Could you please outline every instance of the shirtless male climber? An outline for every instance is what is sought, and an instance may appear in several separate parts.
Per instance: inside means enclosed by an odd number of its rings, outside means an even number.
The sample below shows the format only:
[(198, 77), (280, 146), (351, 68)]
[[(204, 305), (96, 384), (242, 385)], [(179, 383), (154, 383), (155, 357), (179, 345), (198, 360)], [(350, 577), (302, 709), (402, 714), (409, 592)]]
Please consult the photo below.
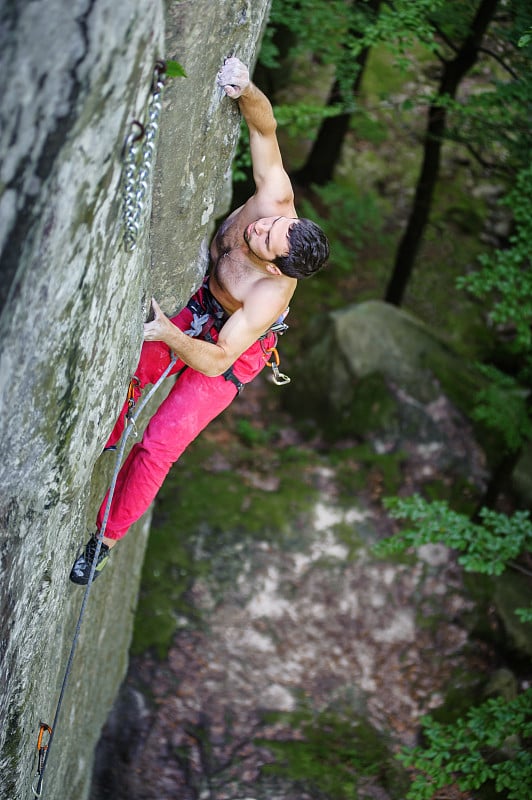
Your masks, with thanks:
[[(277, 126), (269, 100), (250, 80), (247, 67), (236, 57), (227, 58), (217, 75), (217, 81), (229, 98), (237, 101), (249, 130), (255, 193), (223, 223), (213, 239), (210, 250), (211, 262), (208, 277), (183, 310), (171, 319), (165, 316), (156, 302), (152, 301), (155, 317), (144, 325), (144, 341), (134, 383), (137, 398), (145, 384), (155, 383), (169, 364), (173, 353), (178, 357), (170, 374), (179, 374), (175, 384), (149, 422), (141, 442), (134, 445), (119, 473), (94, 576), (98, 576), (109, 559), (110, 550), (150, 506), (172, 465), (197, 435), (230, 404), (243, 385), (251, 381), (265, 366), (267, 350), (275, 345), (275, 334), (268, 329), (286, 312), (299, 279), (311, 276), (323, 266), (329, 256), (329, 246), (323, 231), (311, 221), (297, 218), (291, 181), (284, 169), (276, 135)], [(88, 583), (106, 505), (106, 497), (97, 516), (97, 529), (72, 567), (69, 579), (78, 584)], [(114, 446), (121, 436), (128, 408), (127, 401), (106, 447)]]

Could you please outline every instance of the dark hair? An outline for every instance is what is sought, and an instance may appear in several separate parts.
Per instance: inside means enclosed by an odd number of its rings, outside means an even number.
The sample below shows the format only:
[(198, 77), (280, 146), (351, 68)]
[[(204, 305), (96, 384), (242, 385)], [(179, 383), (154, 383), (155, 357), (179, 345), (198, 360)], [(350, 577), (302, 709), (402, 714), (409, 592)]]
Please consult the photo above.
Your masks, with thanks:
[(285, 275), (299, 279), (309, 277), (322, 268), (328, 259), (330, 250), (328, 241), (322, 229), (310, 220), (303, 218), (295, 221), (290, 227), (288, 232), (289, 250), (287, 256), (278, 256), (272, 261)]

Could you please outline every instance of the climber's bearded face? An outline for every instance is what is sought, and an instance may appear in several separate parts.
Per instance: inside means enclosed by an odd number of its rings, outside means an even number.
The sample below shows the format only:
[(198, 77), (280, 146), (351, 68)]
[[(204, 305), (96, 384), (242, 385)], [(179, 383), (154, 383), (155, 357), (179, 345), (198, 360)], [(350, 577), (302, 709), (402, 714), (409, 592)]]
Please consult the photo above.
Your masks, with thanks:
[(282, 216), (280, 217), (270, 217), (262, 218), (249, 224), (244, 231), (244, 240), (253, 254), (264, 261), (272, 262), (280, 256), (288, 256), (289, 248), (288, 232), (296, 220)]

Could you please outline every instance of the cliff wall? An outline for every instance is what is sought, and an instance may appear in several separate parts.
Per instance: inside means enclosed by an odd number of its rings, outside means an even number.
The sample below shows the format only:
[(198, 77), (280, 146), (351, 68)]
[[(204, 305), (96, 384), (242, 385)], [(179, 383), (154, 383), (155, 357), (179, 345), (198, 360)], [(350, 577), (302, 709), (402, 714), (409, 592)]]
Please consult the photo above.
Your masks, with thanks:
[[(92, 530), (95, 512), (114, 469), (113, 456), (102, 452), (137, 360), (150, 295), (155, 294), (168, 314), (182, 305), (200, 281), (207, 265), (207, 246), (215, 218), (228, 208), (230, 166), (238, 134), (239, 113), (215, 85), (215, 74), (224, 57), (232, 52), (252, 63), (269, 8), (269, 0), (188, 0), (169, 2), (130, 0), (29, 0), (5, 3), (0, 13), (0, 67), (4, 85), (0, 111), (0, 559), (2, 579), (0, 585), (0, 799), (17, 800), (31, 796), (39, 722), (52, 722), (84, 591), (67, 580), (73, 558)], [(125, 672), (143, 554), (149, 529), (149, 513), (113, 554), (113, 564), (92, 589), (45, 775), (43, 797), (83, 800), (88, 794), (94, 747)], [(123, 246), (122, 206), (123, 144), (133, 118), (144, 120), (155, 60), (162, 57), (177, 59), (188, 75), (168, 82), (164, 94), (153, 197), (147, 196), (137, 248), (128, 253)]]

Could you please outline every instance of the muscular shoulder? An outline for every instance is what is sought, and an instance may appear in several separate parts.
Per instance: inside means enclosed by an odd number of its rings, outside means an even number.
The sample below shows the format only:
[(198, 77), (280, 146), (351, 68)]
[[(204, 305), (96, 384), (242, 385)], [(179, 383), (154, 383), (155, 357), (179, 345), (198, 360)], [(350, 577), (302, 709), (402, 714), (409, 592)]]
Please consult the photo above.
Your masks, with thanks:
[(267, 216), (284, 216), (294, 218), (298, 216), (295, 209), (293, 189), (289, 180), (283, 181), (281, 176), (286, 176), (285, 170), (280, 170), (278, 181), (271, 180), (258, 187), (256, 191), (238, 211), (239, 217), (247, 223)]
[(243, 310), (247, 318), (251, 320), (258, 326), (266, 329), (278, 319), (286, 310), (294, 293), (297, 283), (295, 279), (282, 275), (264, 277), (252, 284), (243, 302)]

